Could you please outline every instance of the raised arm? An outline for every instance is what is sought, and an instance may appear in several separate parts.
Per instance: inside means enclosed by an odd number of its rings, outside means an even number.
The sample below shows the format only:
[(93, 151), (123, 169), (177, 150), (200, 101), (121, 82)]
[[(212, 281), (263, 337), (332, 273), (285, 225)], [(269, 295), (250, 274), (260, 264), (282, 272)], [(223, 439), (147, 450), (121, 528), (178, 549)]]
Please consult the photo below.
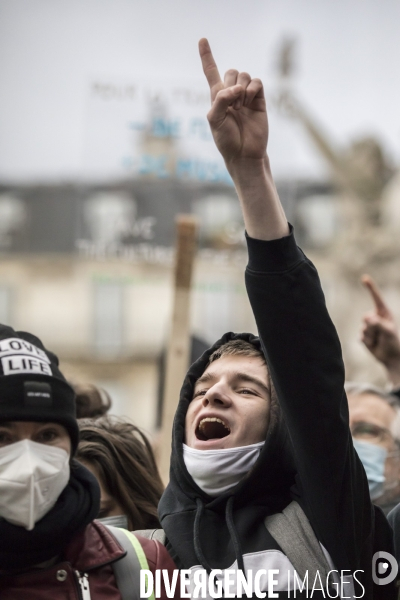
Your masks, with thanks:
[[(249, 261), (246, 271), (247, 291), (272, 378), (294, 449), (300, 497), (307, 512), (312, 518), (318, 538), (326, 548), (338, 548), (345, 542), (354, 565), (358, 561), (361, 548), (371, 530), (371, 508), (367, 482), (363, 468), (353, 449), (349, 427), (347, 402), (344, 390), (344, 367), (337, 333), (327, 311), (317, 272), (296, 244), (289, 228), (273, 182), (266, 151), (268, 136), (268, 123), (262, 83), (245, 73), (229, 70), (222, 82), (206, 39), (200, 41), (200, 51), (204, 70), (210, 87), (212, 106), (208, 116), (214, 138), (235, 184), (241, 203), (248, 235)], [(335, 549), (331, 555), (338, 569), (345, 563)], [(327, 533), (326, 522), (333, 522), (332, 530)]]
[[(328, 490), (330, 481), (342, 477), (349, 436), (344, 390), (344, 372), (340, 346), (335, 329), (327, 312), (318, 276), (314, 268), (295, 244), (274, 185), (266, 152), (268, 137), (268, 122), (262, 82), (245, 73), (229, 70), (222, 81), (207, 40), (202, 39), (199, 44), (203, 67), (210, 88), (212, 105), (208, 117), (215, 142), (222, 155), (235, 184), (241, 203), (248, 235), (249, 263), (246, 272), (247, 290), (268, 363), (297, 452), (312, 461), (314, 469), (310, 469), (308, 459), (297, 466), (304, 480), (312, 478)], [(326, 462), (338, 468), (326, 478)], [(310, 436), (310, 432), (317, 425), (316, 435)], [(318, 478), (315, 469), (324, 476)]]
[(289, 234), (288, 224), (274, 184), (266, 151), (268, 139), (268, 123), (263, 86), (260, 79), (252, 79), (249, 74), (232, 69), (226, 71), (223, 82), (220, 76), (208, 42), (204, 37), (198, 44), (204, 72), (210, 88), (212, 106), (207, 116), (215, 142), (224, 159), (228, 170), (233, 180), (241, 202), (246, 229), (250, 237), (262, 240), (271, 240), (283, 237)]

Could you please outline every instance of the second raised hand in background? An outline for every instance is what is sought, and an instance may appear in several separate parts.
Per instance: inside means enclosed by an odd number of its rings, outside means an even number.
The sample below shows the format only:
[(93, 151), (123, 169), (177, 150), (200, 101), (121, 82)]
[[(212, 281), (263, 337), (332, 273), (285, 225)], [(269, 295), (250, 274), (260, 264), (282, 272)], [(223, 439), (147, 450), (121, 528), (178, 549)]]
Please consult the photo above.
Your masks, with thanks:
[(362, 341), (374, 357), (385, 366), (388, 378), (394, 388), (400, 387), (400, 340), (395, 320), (392, 313), (386, 304), (377, 286), (373, 280), (369, 275), (364, 275), (361, 279), (362, 283), (370, 293), (374, 303), (374, 309), (364, 315), (361, 336)]

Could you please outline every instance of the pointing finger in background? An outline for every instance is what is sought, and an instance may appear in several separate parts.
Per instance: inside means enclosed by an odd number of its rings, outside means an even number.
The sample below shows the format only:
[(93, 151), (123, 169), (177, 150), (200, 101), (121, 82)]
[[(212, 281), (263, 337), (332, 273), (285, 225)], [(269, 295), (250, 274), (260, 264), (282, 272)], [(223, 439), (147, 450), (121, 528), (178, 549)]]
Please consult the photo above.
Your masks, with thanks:
[(364, 286), (370, 293), (374, 302), (377, 314), (383, 317), (390, 318), (392, 317), (391, 313), (386, 304), (377, 286), (373, 280), (369, 275), (366, 274), (361, 277), (361, 281)]

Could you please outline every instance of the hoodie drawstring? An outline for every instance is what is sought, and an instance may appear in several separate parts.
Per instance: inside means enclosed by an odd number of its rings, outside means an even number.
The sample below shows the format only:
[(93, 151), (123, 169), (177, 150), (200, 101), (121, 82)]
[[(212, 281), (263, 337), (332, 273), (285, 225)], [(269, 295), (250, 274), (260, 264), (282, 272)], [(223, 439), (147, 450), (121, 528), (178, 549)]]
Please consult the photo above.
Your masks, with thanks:
[[(229, 533), (233, 546), (238, 568), (245, 576), (244, 563), (240, 541), (233, 519), (233, 508), (234, 496), (230, 496), (227, 501), (225, 513), (225, 518)], [(196, 556), (201, 565), (207, 571), (208, 575), (212, 569), (205, 557), (200, 544), (200, 522), (204, 509), (204, 504), (200, 498), (196, 498), (196, 505), (197, 505), (194, 523), (194, 530), (193, 534), (194, 542), (194, 548)]]
[(194, 523), (194, 530), (193, 534), (194, 542), (194, 547), (196, 556), (200, 563), (207, 572), (209, 574), (212, 570), (203, 553), (200, 542), (200, 533), (199, 529), (201, 517), (203, 513), (204, 509), (204, 504), (200, 498), (196, 498), (196, 505), (197, 505), (195, 518)]
[(239, 537), (236, 528), (234, 524), (233, 515), (233, 508), (234, 496), (230, 496), (227, 502), (226, 507), (225, 516), (227, 525), (231, 539), (234, 548), (235, 556), (237, 561), (238, 569), (242, 571), (245, 576), (243, 555)]

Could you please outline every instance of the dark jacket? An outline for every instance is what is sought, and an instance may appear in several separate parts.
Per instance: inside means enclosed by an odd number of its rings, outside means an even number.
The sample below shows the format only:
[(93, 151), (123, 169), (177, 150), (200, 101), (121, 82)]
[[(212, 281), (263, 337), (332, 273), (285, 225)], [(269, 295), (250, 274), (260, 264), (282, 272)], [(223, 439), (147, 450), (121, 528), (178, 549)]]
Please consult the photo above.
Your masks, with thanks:
[[(126, 553), (104, 525), (97, 521), (93, 521), (81, 532), (75, 535), (65, 550), (63, 556), (57, 564), (48, 568), (31, 570), (14, 576), (1, 576), (0, 581), (0, 600), (41, 600), (45, 599), (58, 600), (78, 600), (82, 599), (78, 578), (79, 574), (87, 573), (92, 600), (121, 600), (121, 596), (118, 590), (111, 564), (123, 557)], [(172, 570), (176, 567), (164, 547), (159, 542), (139, 537), (150, 568), (154, 574), (155, 569), (167, 569), (172, 580)], [(167, 599), (163, 586), (161, 587), (163, 600)], [(179, 589), (174, 597), (179, 599)]]
[[(264, 553), (265, 557), (278, 556), (282, 550), (263, 525), (264, 516), (281, 511), (292, 499), (297, 500), (307, 516), (319, 541), (328, 552), (337, 571), (358, 572), (357, 578), (365, 589), (365, 598), (395, 598), (394, 586), (376, 586), (372, 580), (372, 556), (378, 550), (392, 551), (390, 528), (379, 512), (376, 517), (369, 496), (368, 485), (364, 469), (353, 448), (348, 422), (348, 408), (344, 388), (344, 370), (339, 340), (327, 311), (317, 272), (290, 236), (268, 242), (248, 238), (249, 262), (246, 272), (246, 284), (264, 352), (277, 393), (283, 417), (276, 426), (269, 429), (264, 448), (252, 472), (230, 492), (213, 499), (200, 490), (187, 472), (183, 459), (182, 446), (186, 411), (192, 398), (194, 383), (204, 370), (211, 352), (229, 339), (240, 336), (257, 345), (259, 341), (249, 334), (239, 335), (227, 334), (191, 367), (184, 382), (174, 424), (170, 482), (160, 502), (160, 517), (169, 541), (167, 546), (178, 565), (187, 568), (200, 565), (223, 569), (231, 567), (241, 554), (249, 560), (254, 553)], [(355, 580), (355, 595), (361, 596), (363, 589)]]

